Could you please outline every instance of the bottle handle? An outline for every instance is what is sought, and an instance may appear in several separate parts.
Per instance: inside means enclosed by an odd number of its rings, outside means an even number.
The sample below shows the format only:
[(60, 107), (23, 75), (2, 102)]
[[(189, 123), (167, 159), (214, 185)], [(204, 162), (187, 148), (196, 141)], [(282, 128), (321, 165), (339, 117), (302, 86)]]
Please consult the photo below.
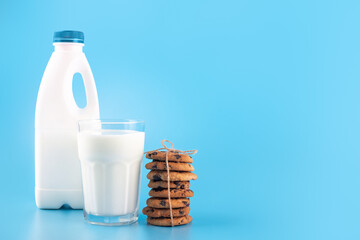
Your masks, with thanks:
[[(78, 57), (71, 62), (68, 72), (68, 79), (72, 79), (68, 83), (66, 88), (72, 91), (66, 91), (71, 93), (70, 102), (71, 102), (70, 106), (74, 106), (78, 113), (83, 113), (84, 111), (88, 111), (92, 112), (97, 111), (98, 113), (99, 106), (98, 101), (98, 97), (95, 83), (93, 75), (87, 60), (82, 57)], [(73, 95), (72, 87), (73, 83), (73, 78), (76, 73), (80, 73), (82, 77), (86, 95), (86, 99), (87, 105), (83, 108), (79, 108), (77, 104)]]

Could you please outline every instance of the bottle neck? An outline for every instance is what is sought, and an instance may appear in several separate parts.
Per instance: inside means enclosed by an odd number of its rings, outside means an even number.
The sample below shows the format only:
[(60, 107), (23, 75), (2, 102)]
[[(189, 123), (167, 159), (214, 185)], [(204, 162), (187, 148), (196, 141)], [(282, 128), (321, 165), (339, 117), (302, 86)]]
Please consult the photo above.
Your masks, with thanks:
[(82, 43), (75, 43), (59, 42), (55, 42), (57, 43), (53, 43), (54, 47), (56, 52), (65, 52), (69, 51), (76, 52), (82, 52), (82, 51), (84, 44)]

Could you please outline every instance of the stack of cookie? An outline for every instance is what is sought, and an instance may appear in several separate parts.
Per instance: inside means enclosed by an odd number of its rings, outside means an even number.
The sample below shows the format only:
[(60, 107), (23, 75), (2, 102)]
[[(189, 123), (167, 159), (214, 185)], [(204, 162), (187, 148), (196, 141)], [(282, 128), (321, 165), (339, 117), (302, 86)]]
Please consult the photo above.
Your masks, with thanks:
[(173, 219), (173, 225), (183, 225), (192, 221), (192, 217), (188, 215), (190, 210), (190, 199), (187, 197), (191, 197), (195, 194), (190, 189), (190, 184), (189, 180), (194, 180), (198, 177), (192, 172), (195, 168), (190, 164), (194, 161), (189, 155), (176, 152), (168, 152), (168, 163), (170, 179), (170, 189), (168, 189), (168, 178), (166, 162), (166, 151), (151, 151), (146, 154), (146, 158), (153, 159), (153, 161), (145, 165), (146, 169), (152, 170), (148, 173), (147, 178), (151, 180), (148, 185), (151, 189), (149, 195), (152, 197), (147, 200), (147, 206), (142, 210), (143, 214), (147, 215), (147, 223), (152, 225), (165, 226), (172, 226), (171, 221), (168, 191), (170, 192), (171, 203)]

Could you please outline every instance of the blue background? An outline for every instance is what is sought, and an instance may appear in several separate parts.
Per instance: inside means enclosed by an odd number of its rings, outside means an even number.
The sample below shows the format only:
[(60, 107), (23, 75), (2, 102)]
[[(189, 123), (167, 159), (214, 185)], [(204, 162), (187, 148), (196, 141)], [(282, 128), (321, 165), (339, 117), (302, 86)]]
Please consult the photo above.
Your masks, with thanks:
[[(360, 1), (354, 1), (186, 1), (9, 1), (0, 0), (0, 102), (1, 106), (0, 131), (1, 135), (0, 200), (1, 208), (0, 239), (160, 239), (164, 238), (191, 239), (360, 239), (360, 147), (360, 66)], [(81, 211), (65, 210), (37, 210), (34, 200), (34, 117), (37, 93), (44, 70), (53, 50), (52, 32), (65, 29), (83, 30), (85, 34), (85, 51), (96, 81), (99, 97), (101, 116), (105, 118), (137, 118), (146, 120), (146, 150), (158, 148), (162, 139), (170, 139), (178, 149), (199, 149), (193, 164), (199, 179), (191, 184), (196, 196), (191, 201), (192, 224), (171, 229), (146, 225), (146, 219), (141, 213), (138, 224), (114, 228), (94, 226), (84, 223)], [(140, 208), (144, 207), (148, 192), (144, 169)]]

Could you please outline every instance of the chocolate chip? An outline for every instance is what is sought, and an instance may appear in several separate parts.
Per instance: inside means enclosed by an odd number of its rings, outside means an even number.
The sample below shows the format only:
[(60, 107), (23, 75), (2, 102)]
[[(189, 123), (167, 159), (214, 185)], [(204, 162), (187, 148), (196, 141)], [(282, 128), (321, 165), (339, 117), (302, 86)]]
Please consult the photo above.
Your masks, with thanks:
[(153, 165), (152, 168), (153, 169), (157, 169), (157, 165)]
[(154, 212), (154, 209), (150, 209), (149, 212)]
[(176, 191), (178, 190), (174, 190), (174, 193), (178, 192)]
[(154, 152), (150, 154), (154, 155), (157, 155), (159, 153), (156, 152)]
[(180, 188), (183, 189), (185, 189), (185, 185), (183, 183)]
[(184, 214), (184, 211), (180, 210), (179, 212), (180, 214)]
[(161, 200), (160, 203), (161, 206), (165, 206), (166, 204), (167, 203), (163, 200)]
[(175, 155), (174, 155), (176, 159), (177, 159), (181, 158), (181, 156), (177, 154)]
[(153, 180), (157, 181), (161, 180), (161, 177), (158, 175), (154, 175), (153, 178)]
[(174, 183), (177, 187), (178, 186), (181, 184), (179, 181), (174, 181)]
[(185, 204), (185, 206), (189, 206), (189, 203), (186, 201), (182, 201), (183, 204)]
[(152, 190), (156, 192), (162, 191), (165, 189), (160, 187), (159, 187), (157, 188), (153, 188)]

